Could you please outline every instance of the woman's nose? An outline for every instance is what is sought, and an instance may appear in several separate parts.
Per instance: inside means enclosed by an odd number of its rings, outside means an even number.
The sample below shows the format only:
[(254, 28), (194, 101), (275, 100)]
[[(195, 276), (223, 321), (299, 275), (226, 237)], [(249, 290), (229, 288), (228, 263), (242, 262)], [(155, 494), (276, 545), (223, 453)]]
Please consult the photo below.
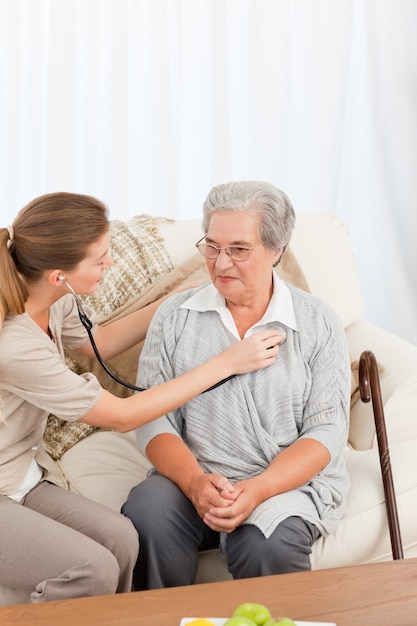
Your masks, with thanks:
[(215, 261), (217, 267), (229, 267), (233, 264), (233, 260), (227, 253), (225, 249), (221, 249)]

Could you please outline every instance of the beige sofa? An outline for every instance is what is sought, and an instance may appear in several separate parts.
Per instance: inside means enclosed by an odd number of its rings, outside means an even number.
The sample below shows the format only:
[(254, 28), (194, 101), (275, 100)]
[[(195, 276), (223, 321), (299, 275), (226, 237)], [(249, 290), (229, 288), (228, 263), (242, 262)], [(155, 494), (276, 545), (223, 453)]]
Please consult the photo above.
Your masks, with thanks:
[[(312, 292), (330, 303), (339, 314), (344, 324), (352, 362), (356, 361), (364, 350), (372, 350), (382, 367), (381, 384), (401, 530), (405, 557), (417, 556), (417, 347), (362, 319), (362, 302), (356, 267), (346, 226), (333, 214), (299, 214), (291, 247)], [(344, 518), (335, 534), (318, 540), (313, 549), (312, 565), (315, 569), (385, 560), (392, 558), (373, 416), (371, 405), (357, 400), (357, 392), (353, 396), (349, 443), (346, 449), (346, 458), (351, 480), (351, 489)], [(107, 431), (94, 431), (81, 439), (50, 464), (54, 473), (65, 487), (119, 510), (131, 487), (145, 477), (149, 464), (138, 450), (133, 433), (123, 435)], [(168, 267), (160, 267), (154, 276), (148, 277), (148, 283), (157, 283), (195, 254), (194, 244), (201, 236), (200, 220), (162, 221), (152, 228), (158, 234), (153, 253), (149, 245), (147, 251), (165, 258)], [(201, 554), (198, 583), (230, 577), (216, 550)], [(0, 587), (0, 605), (27, 602), (27, 596), (22, 591)], [(129, 379), (135, 380), (134, 366)], [(127, 254), (125, 250), (121, 257), (126, 263)], [(109, 290), (103, 294), (109, 299)]]

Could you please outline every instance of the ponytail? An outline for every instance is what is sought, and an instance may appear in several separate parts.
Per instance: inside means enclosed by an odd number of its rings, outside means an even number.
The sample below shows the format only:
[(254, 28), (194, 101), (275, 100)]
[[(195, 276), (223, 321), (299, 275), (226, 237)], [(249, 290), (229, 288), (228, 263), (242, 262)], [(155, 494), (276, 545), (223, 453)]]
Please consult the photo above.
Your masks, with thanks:
[(17, 271), (12, 257), (14, 244), (14, 240), (10, 238), (9, 228), (0, 228), (0, 265), (1, 269), (0, 276), (0, 330), (6, 314), (10, 313), (15, 314), (22, 314), (25, 309), (25, 304), (28, 294), (25, 286)]
[(46, 270), (55, 269), (70, 271), (86, 256), (88, 247), (102, 236), (109, 229), (108, 211), (106, 206), (96, 198), (81, 194), (60, 192), (41, 196), (32, 201), (21, 210), (10, 227), (0, 229), (0, 330), (6, 314), (24, 314), (28, 291), (26, 285), (38, 281)]

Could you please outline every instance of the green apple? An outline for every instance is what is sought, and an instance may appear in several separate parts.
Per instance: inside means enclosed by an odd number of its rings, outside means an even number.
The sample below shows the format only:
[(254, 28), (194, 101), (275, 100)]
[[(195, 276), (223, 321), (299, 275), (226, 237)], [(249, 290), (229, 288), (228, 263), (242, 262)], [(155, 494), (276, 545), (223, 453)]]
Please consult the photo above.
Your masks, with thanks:
[(251, 619), (247, 617), (240, 615), (235, 615), (230, 618), (225, 622), (224, 626), (257, 626), (257, 624)]
[(271, 619), (271, 614), (268, 608), (262, 604), (256, 603), (248, 602), (240, 605), (234, 610), (233, 616), (243, 616), (250, 619), (258, 626), (263, 626), (267, 621)]
[(286, 617), (275, 617), (277, 618), (272, 618), (263, 624), (263, 626), (296, 626), (295, 622), (290, 618)]

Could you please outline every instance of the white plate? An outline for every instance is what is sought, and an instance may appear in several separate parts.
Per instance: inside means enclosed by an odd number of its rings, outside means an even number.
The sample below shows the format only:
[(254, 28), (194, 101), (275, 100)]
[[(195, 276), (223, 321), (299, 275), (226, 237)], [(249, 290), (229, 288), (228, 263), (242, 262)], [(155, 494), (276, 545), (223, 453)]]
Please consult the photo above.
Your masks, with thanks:
[[(333, 622), (300, 622), (295, 619), (296, 626), (338, 626)], [(207, 619), (213, 622), (214, 626), (224, 626), (224, 623), (230, 618), (226, 617), (206, 617), (203, 619)], [(180, 623), (180, 626), (187, 626), (188, 622), (190, 622), (194, 619), (199, 619), (196, 617), (183, 617)]]

